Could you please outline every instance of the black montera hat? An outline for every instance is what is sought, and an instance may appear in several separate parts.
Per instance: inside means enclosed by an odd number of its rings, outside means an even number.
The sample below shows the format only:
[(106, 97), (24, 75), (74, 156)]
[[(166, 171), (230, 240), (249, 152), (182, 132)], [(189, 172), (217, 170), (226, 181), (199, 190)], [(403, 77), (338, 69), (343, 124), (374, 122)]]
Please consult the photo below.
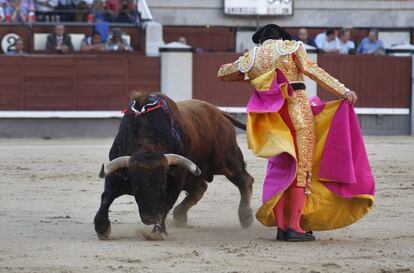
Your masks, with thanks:
[(264, 26), (255, 32), (253, 36), (252, 35), (252, 39), (255, 44), (259, 44), (264, 37), (263, 38), (263, 33), (268, 30), (273, 30), (277, 31), (280, 35), (280, 38), (283, 40), (291, 40), (291, 38), (290, 34), (286, 32), (283, 28), (275, 24), (269, 24), (265, 26)]

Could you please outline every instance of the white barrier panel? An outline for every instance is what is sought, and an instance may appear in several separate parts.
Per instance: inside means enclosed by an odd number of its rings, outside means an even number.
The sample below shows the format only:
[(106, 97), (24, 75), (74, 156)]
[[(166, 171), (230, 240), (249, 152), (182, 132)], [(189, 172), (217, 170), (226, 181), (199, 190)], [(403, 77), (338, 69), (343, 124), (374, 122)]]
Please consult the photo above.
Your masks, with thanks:
[[(20, 118), (37, 119), (60, 118), (64, 119), (67, 118), (81, 119), (86, 118), (95, 118), (99, 119), (112, 118), (122, 118), (124, 114), (120, 111), (0, 111), (0, 118)], [(355, 108), (355, 112), (360, 115), (409, 115), (410, 113), (409, 108)], [(238, 114), (246, 113), (246, 107), (217, 107), (222, 111), (230, 113), (240, 113)]]

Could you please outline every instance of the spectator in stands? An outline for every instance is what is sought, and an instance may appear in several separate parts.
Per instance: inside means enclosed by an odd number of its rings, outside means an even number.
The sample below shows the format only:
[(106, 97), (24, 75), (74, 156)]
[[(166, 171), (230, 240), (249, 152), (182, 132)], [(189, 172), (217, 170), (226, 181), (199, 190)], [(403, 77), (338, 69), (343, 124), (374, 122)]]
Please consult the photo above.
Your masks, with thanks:
[(105, 6), (102, 0), (94, 0), (92, 6), (92, 12), (95, 22), (103, 21), (104, 22), (112, 22), (112, 19), (110, 14), (106, 11)]
[(9, 3), (8, 7), (6, 7), (5, 11), (5, 15), (7, 19), (8, 20), (5, 21), (10, 20), (10, 22), (18, 23), (22, 23), (26, 22), (29, 10), (24, 6), (22, 6), (21, 0), (10, 0)]
[(122, 31), (119, 29), (114, 29), (112, 32), (112, 36), (108, 41), (106, 45), (106, 49), (109, 51), (132, 51), (132, 49), (130, 45), (129, 46), (125, 39), (122, 38)]
[(112, 19), (111, 21), (114, 21), (118, 16), (119, 12), (121, 8), (121, 0), (106, 0), (105, 5), (106, 3), (105, 7), (108, 13), (111, 15)]
[(82, 40), (80, 50), (83, 52), (98, 52), (105, 51), (105, 45), (101, 40), (101, 36), (99, 32), (95, 31), (93, 31), (90, 36), (85, 38)]
[(15, 45), (15, 49), (10, 51), (5, 54), (9, 55), (25, 55), (29, 54), (24, 51), (24, 47), (23, 40), (19, 38), (19, 39), (16, 40)]
[(121, 8), (118, 14), (116, 21), (120, 23), (132, 23), (136, 22), (136, 9), (134, 12), (133, 6), (129, 5), (129, 3), (124, 1), (123, 0), (121, 7)]
[(0, 4), (0, 22), (3, 22), (5, 20), (5, 16), (3, 6), (4, 5)]
[(54, 18), (56, 15), (55, 9), (58, 5), (58, 0), (36, 0), (36, 13), (37, 21), (49, 22), (50, 21), (55, 21)]
[(378, 30), (376, 29), (371, 29), (369, 32), (369, 36), (363, 39), (358, 47), (357, 52), (359, 54), (384, 54), (385, 52), (384, 46), (382, 41), (378, 39)]
[[(92, 5), (93, 1), (91, 0), (80, 0), (76, 7), (75, 21), (80, 22), (84, 22), (93, 21), (93, 18), (90, 19), (92, 20), (88, 20), (88, 16), (91, 12), (92, 10)], [(77, 1), (79, 0), (75, 0)]]
[(315, 42), (318, 48), (324, 52), (331, 53), (338, 53), (340, 49), (339, 39), (336, 37), (335, 30), (333, 29), (327, 29), (326, 32), (318, 34), (316, 38), (315, 37)]
[(73, 46), (72, 44), (70, 35), (66, 34), (64, 25), (60, 24), (57, 24), (54, 28), (54, 33), (53, 33), (47, 37), (46, 49), (57, 53), (67, 53), (73, 51)]
[(178, 40), (178, 42), (182, 44), (187, 45), (187, 41), (185, 37), (179, 37)]
[(303, 43), (313, 47), (317, 48), (317, 46), (314, 40), (310, 38), (309, 37), (308, 32), (306, 28), (300, 28), (298, 32), (298, 38), (297, 36), (296, 40), (303, 42)]
[(74, 21), (74, 14), (76, 10), (76, 7), (73, 1), (71, 0), (58, 0), (58, 4), (56, 10), (58, 11), (59, 21), (65, 21), (70, 22)]
[(340, 54), (344, 54), (355, 53), (355, 44), (354, 42), (350, 40), (351, 34), (351, 30), (349, 29), (341, 29), (339, 32), (339, 40), (340, 48), (339, 52)]

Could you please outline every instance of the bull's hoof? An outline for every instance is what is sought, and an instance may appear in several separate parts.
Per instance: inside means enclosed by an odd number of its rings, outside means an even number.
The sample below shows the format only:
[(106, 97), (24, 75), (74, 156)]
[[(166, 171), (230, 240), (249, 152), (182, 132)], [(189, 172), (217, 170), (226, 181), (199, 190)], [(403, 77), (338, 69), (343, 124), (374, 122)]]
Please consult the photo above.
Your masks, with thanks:
[(97, 232), (97, 237), (101, 240), (108, 240), (110, 236), (111, 232), (111, 225), (109, 221), (109, 226), (107, 228), (104, 232)]
[(174, 224), (179, 227), (182, 227), (187, 225), (188, 218), (187, 217), (187, 213), (183, 212), (184, 211), (179, 208), (181, 207), (176, 207), (173, 212), (173, 216)]
[(108, 239), (111, 233), (111, 224), (108, 218), (109, 217), (102, 216), (99, 214), (97, 214), (94, 219), (95, 230), (99, 239), (104, 240)]
[(239, 220), (242, 227), (243, 228), (249, 228), (252, 224), (254, 219), (253, 216), (253, 212), (251, 208), (250, 207), (248, 208), (239, 209)]
[(166, 232), (153, 232), (149, 233), (143, 232), (142, 234), (145, 239), (149, 241), (162, 241), (167, 239), (168, 235)]

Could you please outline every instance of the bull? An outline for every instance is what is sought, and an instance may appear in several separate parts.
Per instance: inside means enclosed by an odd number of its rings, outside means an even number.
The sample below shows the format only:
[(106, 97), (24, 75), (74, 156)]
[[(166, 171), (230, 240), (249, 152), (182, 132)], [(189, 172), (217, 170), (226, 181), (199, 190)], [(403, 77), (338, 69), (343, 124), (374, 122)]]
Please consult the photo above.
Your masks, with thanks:
[(240, 149), (236, 141), (236, 134), (233, 125), (245, 129), (243, 125), (212, 105), (198, 100), (192, 100), (176, 103), (165, 95), (158, 94), (133, 93), (109, 153), (109, 163), (103, 165), (99, 176), (105, 179), (104, 191), (101, 196), (101, 203), (94, 220), (95, 230), (99, 239), (108, 239), (112, 230), (108, 215), (109, 209), (113, 201), (118, 197), (125, 194), (134, 196), (137, 204), (141, 221), (147, 225), (154, 225), (152, 232), (144, 235), (147, 240), (164, 240), (168, 235), (165, 222), (167, 215), (174, 205), (182, 191), (186, 191), (187, 195), (181, 203), (173, 209), (173, 220), (179, 225), (186, 225), (188, 211), (200, 200), (207, 189), (207, 183), (213, 180), (214, 175), (224, 175), (238, 188), (241, 195), (238, 212), (240, 224), (245, 229), (253, 223), (252, 210), (250, 206), (251, 201), (253, 178), (246, 170), (246, 166)]

